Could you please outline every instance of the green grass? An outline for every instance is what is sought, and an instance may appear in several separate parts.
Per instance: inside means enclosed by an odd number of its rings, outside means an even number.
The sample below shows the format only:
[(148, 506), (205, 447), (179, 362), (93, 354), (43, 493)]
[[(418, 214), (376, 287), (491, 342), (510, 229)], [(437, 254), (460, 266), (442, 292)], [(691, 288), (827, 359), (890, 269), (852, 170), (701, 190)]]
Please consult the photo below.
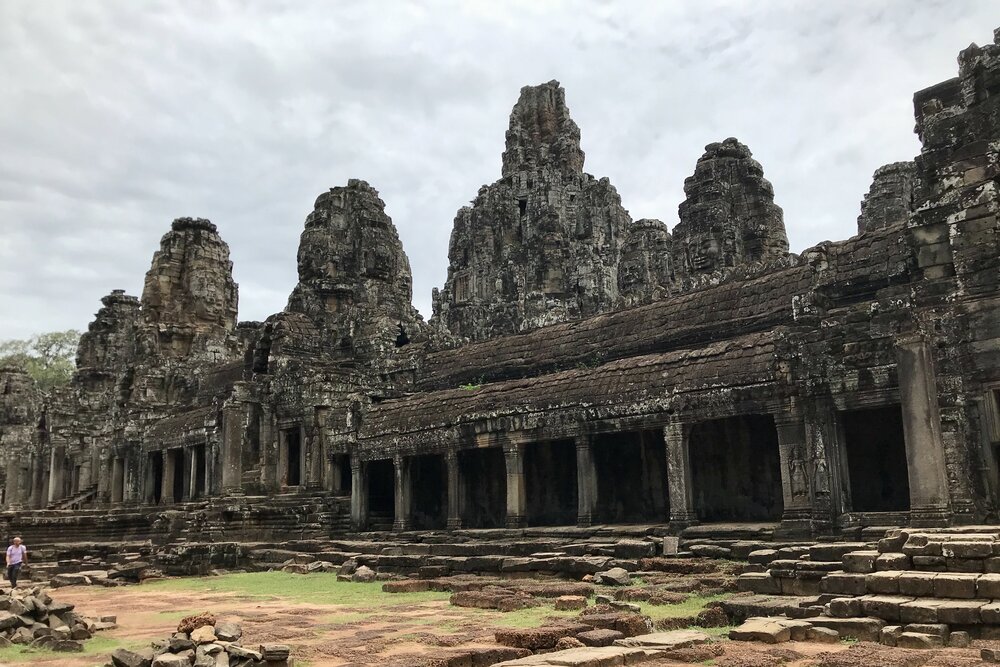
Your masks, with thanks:
[(537, 627), (545, 624), (549, 617), (574, 617), (578, 615), (579, 611), (557, 611), (552, 606), (543, 605), (536, 607), (531, 607), (510, 612), (487, 612), (489, 622), (497, 627), (518, 628), (528, 628)]
[(666, 618), (681, 618), (691, 616), (695, 616), (710, 603), (728, 598), (730, 594), (707, 595), (692, 595), (681, 603), (666, 605), (652, 605), (647, 602), (638, 603), (643, 614), (651, 617), (654, 621)]
[(147, 645), (146, 641), (122, 640), (99, 636), (83, 642), (84, 649), (82, 653), (64, 653), (16, 645), (0, 649), (0, 664), (13, 663), (34, 663), (47, 660), (63, 659), (76, 655), (93, 655), (109, 653), (118, 648), (123, 647), (133, 649)]
[(297, 602), (324, 605), (347, 605), (365, 608), (448, 600), (450, 594), (446, 592), (386, 593), (381, 590), (381, 583), (359, 583), (338, 581), (334, 573), (319, 573), (303, 575), (280, 572), (260, 572), (256, 573), (237, 573), (208, 578), (180, 578), (159, 580), (141, 585), (165, 591), (179, 591), (227, 593), (258, 599), (279, 599)]
[(689, 629), (701, 631), (713, 637), (728, 638), (728, 633), (737, 626), (729, 626), (706, 628), (693, 626)]

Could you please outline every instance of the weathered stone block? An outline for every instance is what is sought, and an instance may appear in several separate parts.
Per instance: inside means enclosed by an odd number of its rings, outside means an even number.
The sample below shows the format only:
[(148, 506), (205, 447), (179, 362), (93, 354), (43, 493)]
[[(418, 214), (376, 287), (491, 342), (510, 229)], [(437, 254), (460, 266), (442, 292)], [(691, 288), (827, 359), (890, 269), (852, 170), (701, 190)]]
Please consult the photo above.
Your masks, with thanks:
[(873, 550), (860, 550), (844, 554), (842, 558), (843, 567), (846, 572), (855, 573), (869, 573), (875, 571), (875, 563), (880, 553)]
[(938, 573), (934, 580), (934, 593), (935, 597), (944, 598), (976, 598), (976, 584), (978, 576), (973, 574), (955, 573)]
[(899, 592), (899, 578), (902, 572), (896, 571), (884, 571), (880, 572), (876, 572), (866, 575), (866, 582), (867, 590), (873, 593), (884, 594), (895, 594)]

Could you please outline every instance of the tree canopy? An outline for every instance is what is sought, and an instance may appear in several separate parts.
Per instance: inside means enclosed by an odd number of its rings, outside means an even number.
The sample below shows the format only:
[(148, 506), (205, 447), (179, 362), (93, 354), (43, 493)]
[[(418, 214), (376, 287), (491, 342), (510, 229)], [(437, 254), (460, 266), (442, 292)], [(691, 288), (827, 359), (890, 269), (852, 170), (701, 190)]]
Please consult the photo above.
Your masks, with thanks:
[(38, 334), (27, 339), (16, 339), (0, 341), (0, 365), (13, 365), (23, 368), (38, 384), (43, 389), (50, 389), (68, 383), (75, 369), (75, 357), (81, 333), (74, 330)]

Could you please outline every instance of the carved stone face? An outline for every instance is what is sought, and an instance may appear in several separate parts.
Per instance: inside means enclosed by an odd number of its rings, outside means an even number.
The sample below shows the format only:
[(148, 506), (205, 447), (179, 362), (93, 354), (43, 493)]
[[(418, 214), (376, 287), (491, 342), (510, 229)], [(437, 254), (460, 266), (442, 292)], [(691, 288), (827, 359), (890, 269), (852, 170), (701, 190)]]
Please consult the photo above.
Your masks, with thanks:
[(689, 254), (692, 268), (699, 272), (710, 272), (716, 269), (720, 263), (721, 251), (722, 250), (720, 241), (714, 235), (708, 234), (700, 234), (691, 239), (689, 247)]

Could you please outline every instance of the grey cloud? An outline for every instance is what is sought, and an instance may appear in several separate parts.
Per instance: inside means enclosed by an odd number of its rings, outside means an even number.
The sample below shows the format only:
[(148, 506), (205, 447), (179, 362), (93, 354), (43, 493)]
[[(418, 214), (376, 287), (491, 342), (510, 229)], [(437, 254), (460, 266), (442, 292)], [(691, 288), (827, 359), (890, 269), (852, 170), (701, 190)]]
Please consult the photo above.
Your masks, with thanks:
[(911, 93), (955, 74), (957, 52), (971, 41), (989, 40), (1000, 14), (992, 0), (805, 3), (685, 2), (384, 2), (71, 2), (14, 0), (0, 4), (0, 180), (0, 339), (88, 324), (103, 294), (117, 287), (138, 294), (152, 253), (173, 218), (185, 215), (211, 217), (231, 246), (243, 319), (261, 319), (282, 308), (295, 280), (295, 252), (304, 219), (319, 192), (359, 177), (378, 188), (400, 233), (414, 272), (415, 305), (428, 316), (430, 288), (444, 283), (448, 239), (455, 211), (498, 175), (507, 116), (521, 86), (559, 78), (582, 134), (588, 170), (615, 183), (633, 217), (657, 217), (673, 225), (685, 178), (707, 143), (735, 134), (751, 147), (774, 185), (794, 249), (853, 234), (859, 202), (877, 165), (915, 155)]

